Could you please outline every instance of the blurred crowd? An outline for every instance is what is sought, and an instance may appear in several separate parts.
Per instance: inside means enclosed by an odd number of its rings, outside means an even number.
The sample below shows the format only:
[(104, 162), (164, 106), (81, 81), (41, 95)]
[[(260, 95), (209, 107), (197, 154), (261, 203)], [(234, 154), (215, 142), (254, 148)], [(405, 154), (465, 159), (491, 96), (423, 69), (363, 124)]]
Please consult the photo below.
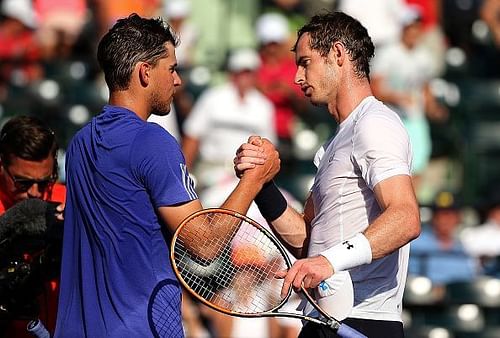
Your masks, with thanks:
[[(64, 149), (74, 133), (100, 111), (108, 95), (95, 55), (99, 39), (117, 19), (134, 12), (144, 16), (164, 17), (179, 35), (180, 44), (176, 51), (179, 70), (183, 82), (174, 99), (172, 113), (165, 117), (151, 117), (152, 121), (164, 126), (181, 144), (189, 169), (196, 181), (199, 195), (205, 207), (216, 206), (235, 183), (232, 161), (236, 148), (252, 134), (264, 136), (277, 144), (282, 160), (282, 170), (277, 181), (290, 200), (305, 200), (313, 174), (312, 158), (318, 147), (335, 133), (336, 126), (319, 107), (312, 107), (293, 83), (296, 66), (292, 49), (297, 29), (312, 15), (323, 9), (343, 11), (358, 19), (366, 27), (376, 46), (375, 57), (371, 66), (371, 81), (374, 94), (397, 112), (408, 129), (414, 153), (413, 166), (414, 185), (422, 208), (423, 233), (412, 245), (409, 276), (424, 276), (437, 285), (474, 280), (481, 276), (500, 277), (500, 136), (500, 1), (496, 0), (211, 0), (0, 0), (0, 119), (2, 124), (15, 115), (35, 115), (49, 124), (59, 138), (59, 179), (64, 184)], [(296, 337), (300, 323), (293, 320), (240, 320), (216, 314), (186, 297), (185, 319), (189, 337)]]

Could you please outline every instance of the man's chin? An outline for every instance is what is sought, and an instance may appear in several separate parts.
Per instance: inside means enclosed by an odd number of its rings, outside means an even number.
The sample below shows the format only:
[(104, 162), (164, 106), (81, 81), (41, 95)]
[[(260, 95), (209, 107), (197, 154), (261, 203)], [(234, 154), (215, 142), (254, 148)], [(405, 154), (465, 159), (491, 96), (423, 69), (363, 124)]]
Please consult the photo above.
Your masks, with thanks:
[(309, 97), (309, 100), (312, 105), (317, 107), (320, 106), (324, 105), (324, 103), (314, 99), (311, 97)]
[(167, 111), (163, 111), (165, 110), (159, 111), (154, 111), (153, 110), (152, 115), (161, 116), (166, 116), (170, 113), (170, 109)]

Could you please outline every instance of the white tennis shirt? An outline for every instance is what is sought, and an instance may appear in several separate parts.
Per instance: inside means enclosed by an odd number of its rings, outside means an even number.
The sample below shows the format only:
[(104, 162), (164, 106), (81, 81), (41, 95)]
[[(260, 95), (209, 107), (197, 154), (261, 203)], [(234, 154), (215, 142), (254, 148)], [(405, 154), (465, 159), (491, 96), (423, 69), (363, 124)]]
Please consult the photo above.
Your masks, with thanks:
[[(407, 133), (399, 117), (381, 102), (371, 96), (364, 99), (338, 128), (336, 135), (325, 144), (317, 153), (314, 160), (317, 170), (312, 190), (312, 196), (315, 208), (315, 215), (311, 225), (311, 238), (309, 246), (309, 256), (314, 256), (364, 230), (382, 213), (373, 191), (375, 186), (383, 180), (398, 175), (410, 175), (411, 161), (411, 147)], [(354, 309), (348, 317), (383, 320), (401, 321), (402, 299), (408, 266), (409, 244), (387, 256), (350, 270), (354, 288)]]

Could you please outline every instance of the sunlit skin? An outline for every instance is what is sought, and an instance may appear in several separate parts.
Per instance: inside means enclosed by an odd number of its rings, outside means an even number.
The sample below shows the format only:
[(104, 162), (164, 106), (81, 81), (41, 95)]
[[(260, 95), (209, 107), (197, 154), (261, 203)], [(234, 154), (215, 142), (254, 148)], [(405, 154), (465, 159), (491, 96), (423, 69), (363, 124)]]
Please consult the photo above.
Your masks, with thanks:
[(16, 187), (13, 180), (8, 173), (17, 178), (21, 178), (41, 180), (49, 177), (53, 174), (54, 158), (50, 155), (49, 157), (41, 161), (32, 161), (26, 160), (13, 156), (8, 166), (9, 173), (5, 170), (4, 165), (0, 166), (0, 192), (6, 208), (8, 208), (21, 201), (30, 198), (44, 198), (44, 192), (39, 189), (38, 184), (34, 184), (26, 191), (19, 191)]
[(168, 52), (168, 56), (159, 60), (157, 64), (151, 68), (149, 75), (151, 78), (151, 102), (152, 114), (163, 116), (168, 114), (171, 108), (171, 104), (177, 87), (181, 85), (182, 83), (181, 79), (177, 72), (177, 61), (174, 47), (171, 43), (167, 43), (166, 46)]
[[(297, 43), (295, 54), (297, 69), (295, 77), (295, 84), (299, 85), (305, 96), (308, 97), (312, 104), (327, 106), (330, 113), (337, 122), (341, 123), (361, 100), (359, 96), (350, 94), (350, 89), (360, 84), (351, 76), (352, 66), (348, 59), (349, 57), (343, 45), (339, 42), (335, 42), (329, 52), (326, 56), (322, 56), (317, 50), (313, 50), (310, 45), (310, 37), (309, 33), (305, 33), (300, 38)], [(369, 90), (369, 87), (363, 90)]]
[(440, 210), (435, 210), (432, 221), (433, 229), (439, 241), (439, 245), (444, 248), (448, 249), (452, 247), (455, 241), (455, 237), (454, 237), (456, 230), (460, 223), (461, 219), (461, 214), (459, 210), (449, 209), (444, 209)]
[(131, 76), (130, 84), (128, 89), (124, 91), (116, 91), (110, 92), (109, 104), (123, 107), (135, 112), (141, 119), (146, 120), (152, 114), (163, 116), (169, 113), (174, 94), (176, 90), (182, 83), (181, 79), (177, 71), (177, 61), (175, 53), (175, 49), (172, 43), (168, 42), (164, 44), (167, 51), (167, 56), (159, 59), (155, 65), (150, 64), (146, 62), (138, 62), (135, 66)]

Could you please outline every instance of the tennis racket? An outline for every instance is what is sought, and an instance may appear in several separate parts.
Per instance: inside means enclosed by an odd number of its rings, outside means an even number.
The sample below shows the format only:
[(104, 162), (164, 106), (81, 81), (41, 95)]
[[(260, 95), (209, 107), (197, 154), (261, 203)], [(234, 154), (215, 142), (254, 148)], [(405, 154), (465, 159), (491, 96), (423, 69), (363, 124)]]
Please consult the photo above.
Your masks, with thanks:
[(308, 321), (328, 327), (336, 332), (340, 337), (351, 338), (367, 337), (331, 316), (318, 305), (303, 287), (301, 291), (309, 303), (321, 314), (319, 319), (297, 313), (279, 311), (291, 296), (292, 288), (283, 299), (280, 294), (284, 280), (275, 278), (277, 271), (289, 269), (292, 264), (284, 247), (270, 231), (248, 217), (229, 210), (212, 208), (196, 212), (186, 218), (177, 229), (172, 240), (170, 257), (174, 271), (181, 283), (195, 298), (215, 310), (229, 315), (241, 317), (290, 317)]

